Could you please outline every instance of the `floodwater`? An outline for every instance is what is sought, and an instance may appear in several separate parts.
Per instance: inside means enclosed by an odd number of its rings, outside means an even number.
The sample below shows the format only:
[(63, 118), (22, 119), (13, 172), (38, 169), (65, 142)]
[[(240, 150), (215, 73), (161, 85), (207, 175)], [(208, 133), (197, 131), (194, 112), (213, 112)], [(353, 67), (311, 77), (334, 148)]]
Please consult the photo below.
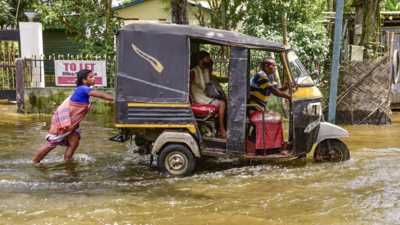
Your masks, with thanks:
[(295, 224), (397, 224), (400, 220), (400, 146), (398, 136), (400, 132), (400, 112), (393, 112), (393, 126), (344, 126), (350, 132), (350, 139), (343, 139), (351, 151), (351, 160), (339, 163), (315, 163), (311, 158), (286, 161), (271, 161), (260, 163), (224, 159), (204, 161), (194, 175), (187, 177), (169, 177), (159, 174), (155, 163), (150, 167), (147, 158), (133, 154), (129, 143), (115, 143), (107, 140), (116, 133), (112, 117), (98, 116), (88, 116), (81, 124), (84, 135), (72, 162), (63, 162), (64, 147), (58, 147), (45, 158), (40, 168), (29, 163), (41, 146), (46, 143), (44, 138), (49, 129), (50, 116), (22, 115), (14, 114), (9, 106), (0, 106), (0, 224)]

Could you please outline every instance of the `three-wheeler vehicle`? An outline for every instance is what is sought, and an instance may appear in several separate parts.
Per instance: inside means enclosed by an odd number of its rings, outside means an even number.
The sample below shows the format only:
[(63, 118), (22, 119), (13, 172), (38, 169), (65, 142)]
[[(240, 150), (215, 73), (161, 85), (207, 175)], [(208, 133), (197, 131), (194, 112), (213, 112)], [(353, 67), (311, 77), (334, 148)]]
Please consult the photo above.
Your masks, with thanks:
[[(174, 175), (186, 175), (193, 172), (197, 163), (202, 161), (196, 159), (204, 157), (218, 157), (266, 160), (276, 158), (304, 157), (314, 148), (314, 160), (319, 161), (345, 161), (351, 157), (346, 145), (338, 139), (348, 137), (348, 131), (324, 121), (322, 113), (322, 95), (294, 52), (282, 44), (242, 34), (237, 32), (185, 25), (146, 23), (135, 23), (113, 31), (116, 38), (115, 108), (116, 112), (115, 121), (119, 134), (109, 140), (124, 142), (135, 136), (135, 142), (138, 148), (135, 152), (143, 155), (151, 154), (150, 165), (153, 160), (153, 156), (157, 156), (157, 164), (160, 171)], [(227, 138), (222, 138), (215, 135), (215, 118), (218, 113), (214, 105), (191, 105), (189, 100), (190, 70), (191, 55), (196, 54), (204, 44), (226, 46), (230, 54), (229, 60), (227, 104)], [(279, 142), (270, 149), (266, 143), (271, 133), (267, 131), (276, 125), (276, 113), (267, 110), (261, 105), (250, 104), (250, 84), (251, 74), (250, 61), (252, 49), (278, 53), (285, 81), (293, 84), (288, 93), (293, 97), (289, 107), (288, 140)], [(259, 108), (257, 116), (250, 115), (250, 106)], [(205, 135), (205, 125), (214, 133), (210, 136)], [(257, 130), (255, 139), (250, 138), (252, 130)], [(277, 154), (283, 150), (289, 150), (284, 154)], [(278, 124), (281, 126), (279, 113)]]

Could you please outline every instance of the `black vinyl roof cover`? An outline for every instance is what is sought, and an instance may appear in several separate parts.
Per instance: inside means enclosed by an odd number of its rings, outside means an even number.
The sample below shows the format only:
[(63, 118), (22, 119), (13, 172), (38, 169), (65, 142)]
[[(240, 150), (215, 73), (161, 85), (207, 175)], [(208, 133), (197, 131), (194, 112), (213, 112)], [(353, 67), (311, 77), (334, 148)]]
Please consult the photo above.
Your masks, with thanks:
[(277, 51), (281, 51), (285, 50), (285, 46), (281, 43), (269, 41), (264, 39), (254, 37), (237, 32), (233, 31), (229, 31), (203, 27), (199, 26), (189, 25), (163, 24), (151, 23), (134, 23), (124, 27), (119, 30), (122, 31), (126, 31), (141, 32), (150, 34), (152, 33), (158, 35), (166, 34), (173, 35), (178, 35), (207, 40), (216, 43), (229, 46), (246, 48), (264, 50)]

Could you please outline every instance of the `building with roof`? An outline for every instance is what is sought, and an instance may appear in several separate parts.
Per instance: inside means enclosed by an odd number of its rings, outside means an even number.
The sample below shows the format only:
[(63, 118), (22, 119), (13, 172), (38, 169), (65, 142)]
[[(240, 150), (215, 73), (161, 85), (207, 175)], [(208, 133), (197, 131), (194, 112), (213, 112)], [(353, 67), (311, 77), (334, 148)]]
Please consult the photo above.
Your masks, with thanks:
[[(126, 25), (140, 21), (141, 22), (167, 23), (172, 23), (171, 15), (164, 10), (165, 5), (164, 5), (158, 0), (134, 0), (130, 2), (123, 5), (114, 7), (113, 10), (118, 11), (118, 16), (124, 19)], [(200, 23), (196, 17), (195, 12), (201, 9), (203, 10), (204, 20), (209, 22), (211, 19), (211, 8), (206, 1), (199, 1), (199, 4), (192, 0), (188, 0), (188, 9), (189, 25), (197, 25)]]
[[(124, 20), (126, 25), (136, 22), (171, 23), (171, 15), (164, 10), (165, 5), (164, 5), (158, 0), (132, 0), (132, 1), (123, 5), (118, 5), (121, 1), (113, 2), (118, 4), (112, 9), (118, 11), (118, 16)], [(80, 54), (80, 51), (84, 46), (80, 44), (73, 43), (70, 39), (76, 37), (77, 34), (72, 32), (66, 32), (66, 27), (61, 25), (49, 24), (44, 24), (43, 36), (44, 50), (44, 54), (47, 56), (54, 54), (59, 55), (76, 55)], [(201, 5), (196, 4), (196, 2), (192, 0), (188, 0), (188, 8), (189, 24), (198, 26), (199, 22), (194, 13), (201, 8), (203, 10), (204, 20), (208, 22), (211, 18), (211, 8), (206, 1), (200, 1)]]

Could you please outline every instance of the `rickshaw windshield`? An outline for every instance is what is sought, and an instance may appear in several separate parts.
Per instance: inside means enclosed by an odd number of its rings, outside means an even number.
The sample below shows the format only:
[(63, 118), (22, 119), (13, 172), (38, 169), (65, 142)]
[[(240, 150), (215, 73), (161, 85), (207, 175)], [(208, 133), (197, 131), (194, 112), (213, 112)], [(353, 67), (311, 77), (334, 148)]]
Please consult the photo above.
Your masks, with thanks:
[(314, 82), (295, 53), (293, 51), (289, 51), (291, 52), (288, 52), (288, 60), (291, 72), (294, 77), (296, 84), (302, 86), (302, 85), (307, 86), (316, 84)]

